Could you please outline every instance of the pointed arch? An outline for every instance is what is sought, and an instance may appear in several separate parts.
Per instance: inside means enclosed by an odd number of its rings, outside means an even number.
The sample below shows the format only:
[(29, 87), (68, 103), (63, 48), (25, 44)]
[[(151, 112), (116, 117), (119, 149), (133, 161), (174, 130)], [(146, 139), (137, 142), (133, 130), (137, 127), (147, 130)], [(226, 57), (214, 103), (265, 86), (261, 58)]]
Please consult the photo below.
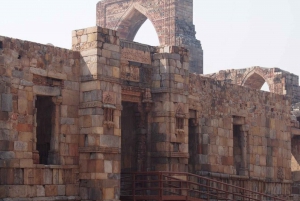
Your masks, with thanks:
[(269, 88), (270, 89), (271, 89), (270, 86), (271, 86), (268, 80), (265, 76), (265, 74), (260, 71), (262, 69), (256, 68), (255, 69), (246, 75), (243, 79), (242, 86), (249, 87), (249, 88), (261, 90), (262, 86), (266, 83), (268, 84)]
[(122, 38), (129, 41), (133, 41), (138, 31), (148, 18), (152, 25), (153, 25), (159, 39), (160, 44), (161, 42), (158, 33), (158, 31), (155, 25), (150, 17), (148, 17), (146, 12), (144, 8), (138, 4), (133, 4), (124, 14), (119, 21), (115, 28), (119, 33), (120, 34), (120, 38)]

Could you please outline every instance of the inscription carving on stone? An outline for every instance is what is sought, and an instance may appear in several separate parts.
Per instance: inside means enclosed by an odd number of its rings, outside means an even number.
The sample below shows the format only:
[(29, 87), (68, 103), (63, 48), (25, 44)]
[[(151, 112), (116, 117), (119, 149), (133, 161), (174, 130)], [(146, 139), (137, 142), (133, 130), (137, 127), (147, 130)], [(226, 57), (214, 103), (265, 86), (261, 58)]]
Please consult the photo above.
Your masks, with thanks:
[(140, 69), (138, 67), (122, 65), (121, 68), (121, 77), (122, 79), (131, 81), (135, 82), (139, 82), (140, 80), (140, 75), (139, 71)]
[(52, 86), (63, 87), (62, 81), (60, 80), (51, 78), (38, 75), (34, 74), (33, 75), (33, 83), (34, 85), (47, 86)]
[(136, 102), (137, 103), (141, 102), (141, 92), (135, 91), (122, 90), (122, 101), (132, 102)]
[(115, 105), (116, 103), (116, 98), (115, 93), (106, 91), (106, 92), (103, 93), (103, 103), (106, 104), (110, 104)]
[(151, 59), (150, 52), (144, 51), (123, 47), (121, 51), (122, 59), (130, 61), (132, 61), (147, 64), (151, 64)]
[(101, 107), (102, 105), (102, 103), (98, 101), (92, 101), (94, 102), (90, 102), (82, 103), (80, 104), (80, 108), (84, 109), (82, 108), (88, 108)]

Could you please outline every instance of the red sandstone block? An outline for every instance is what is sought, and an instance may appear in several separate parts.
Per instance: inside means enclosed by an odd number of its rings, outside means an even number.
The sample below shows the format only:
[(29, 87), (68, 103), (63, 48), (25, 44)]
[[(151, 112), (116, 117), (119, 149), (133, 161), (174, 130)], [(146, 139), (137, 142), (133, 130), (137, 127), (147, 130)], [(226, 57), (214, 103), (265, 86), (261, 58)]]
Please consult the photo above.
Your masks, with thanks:
[(99, 173), (103, 173), (104, 171), (104, 161), (102, 160), (97, 160), (96, 163), (96, 167), (95, 172)]
[(14, 181), (14, 174), (13, 169), (0, 169), (0, 185), (12, 185)]
[(56, 196), (58, 192), (57, 193), (58, 190), (56, 185), (46, 185), (45, 188), (45, 195), (48, 197), (52, 196)]
[(88, 164), (87, 160), (81, 160), (83, 159), (80, 160), (80, 164), (79, 168), (81, 173), (86, 173), (88, 170)]
[(79, 138), (79, 145), (80, 147), (84, 147), (85, 143), (85, 136), (84, 135), (80, 135)]
[(79, 193), (79, 186), (74, 184), (70, 184), (72, 185), (66, 185), (66, 196), (77, 196)]
[(22, 132), (32, 132), (33, 130), (33, 129), (32, 125), (28, 124), (18, 124), (17, 127), (17, 131)]
[(89, 160), (88, 162), (88, 166), (87, 169), (88, 167), (88, 172), (91, 173), (97, 172), (96, 171), (96, 160)]
[(0, 198), (5, 198), (9, 195), (7, 194), (8, 192), (8, 187), (3, 185), (0, 185)]
[(69, 144), (69, 155), (72, 156), (78, 156), (78, 145), (76, 144)]

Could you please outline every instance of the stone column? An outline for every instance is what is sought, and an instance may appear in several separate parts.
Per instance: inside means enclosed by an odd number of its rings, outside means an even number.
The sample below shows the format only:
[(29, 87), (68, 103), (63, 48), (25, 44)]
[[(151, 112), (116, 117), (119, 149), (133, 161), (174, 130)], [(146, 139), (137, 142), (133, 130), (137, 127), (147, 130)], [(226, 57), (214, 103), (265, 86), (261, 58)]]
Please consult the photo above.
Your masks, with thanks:
[(61, 165), (60, 162), (61, 162), (60, 158), (59, 149), (59, 143), (60, 125), (60, 109), (62, 101), (62, 97), (58, 96), (59, 97), (54, 97), (53, 96), (52, 101), (54, 105), (54, 109), (52, 117), (52, 132), (50, 144), (50, 149), (48, 158), (49, 164), (54, 165)]
[[(168, 46), (164, 47), (160, 47), (159, 53), (153, 54), (153, 62), (154, 72), (152, 85), (153, 105), (152, 117), (151, 156), (152, 169), (156, 171), (180, 171), (182, 172), (187, 171), (188, 160), (189, 156), (188, 149), (188, 126), (187, 122), (188, 110), (188, 87), (189, 75), (188, 70), (189, 62), (188, 51), (184, 48), (173, 46)], [(175, 121), (177, 117), (180, 117), (179, 121)], [(181, 74), (176, 73), (181, 71)], [(180, 129), (177, 125), (180, 125)]]
[(140, 115), (136, 118), (139, 119), (139, 120), (137, 140), (137, 155), (138, 171), (142, 172), (146, 171), (147, 153), (147, 137), (146, 122), (146, 118), (147, 114), (146, 114), (142, 105), (139, 105), (139, 113)]

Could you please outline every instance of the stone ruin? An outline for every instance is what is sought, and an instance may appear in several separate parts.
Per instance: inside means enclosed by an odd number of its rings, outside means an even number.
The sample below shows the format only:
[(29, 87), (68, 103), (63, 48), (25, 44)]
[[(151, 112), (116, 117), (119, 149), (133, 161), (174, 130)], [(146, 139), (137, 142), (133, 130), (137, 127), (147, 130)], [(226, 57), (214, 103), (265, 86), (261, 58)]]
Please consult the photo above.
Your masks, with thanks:
[[(66, 201), (111, 201), (120, 199), (120, 177), (122, 173), (149, 171), (189, 172), (195, 174), (208, 176), (237, 186), (242, 179), (246, 183), (249, 189), (274, 195), (283, 195), (300, 194), (300, 96), (299, 77), (288, 72), (275, 68), (254, 67), (246, 69), (221, 71), (215, 74), (203, 75), (202, 49), (200, 42), (196, 39), (192, 13), (193, 7), (193, 0), (102, 0), (97, 5), (97, 26), (74, 31), (72, 35), (72, 50), (34, 43), (0, 36), (0, 201), (9, 201), (57, 200)], [(158, 34), (161, 46), (157, 47), (132, 42), (136, 33), (146, 19), (150, 19)], [(271, 92), (264, 92), (259, 89), (266, 81)]]

